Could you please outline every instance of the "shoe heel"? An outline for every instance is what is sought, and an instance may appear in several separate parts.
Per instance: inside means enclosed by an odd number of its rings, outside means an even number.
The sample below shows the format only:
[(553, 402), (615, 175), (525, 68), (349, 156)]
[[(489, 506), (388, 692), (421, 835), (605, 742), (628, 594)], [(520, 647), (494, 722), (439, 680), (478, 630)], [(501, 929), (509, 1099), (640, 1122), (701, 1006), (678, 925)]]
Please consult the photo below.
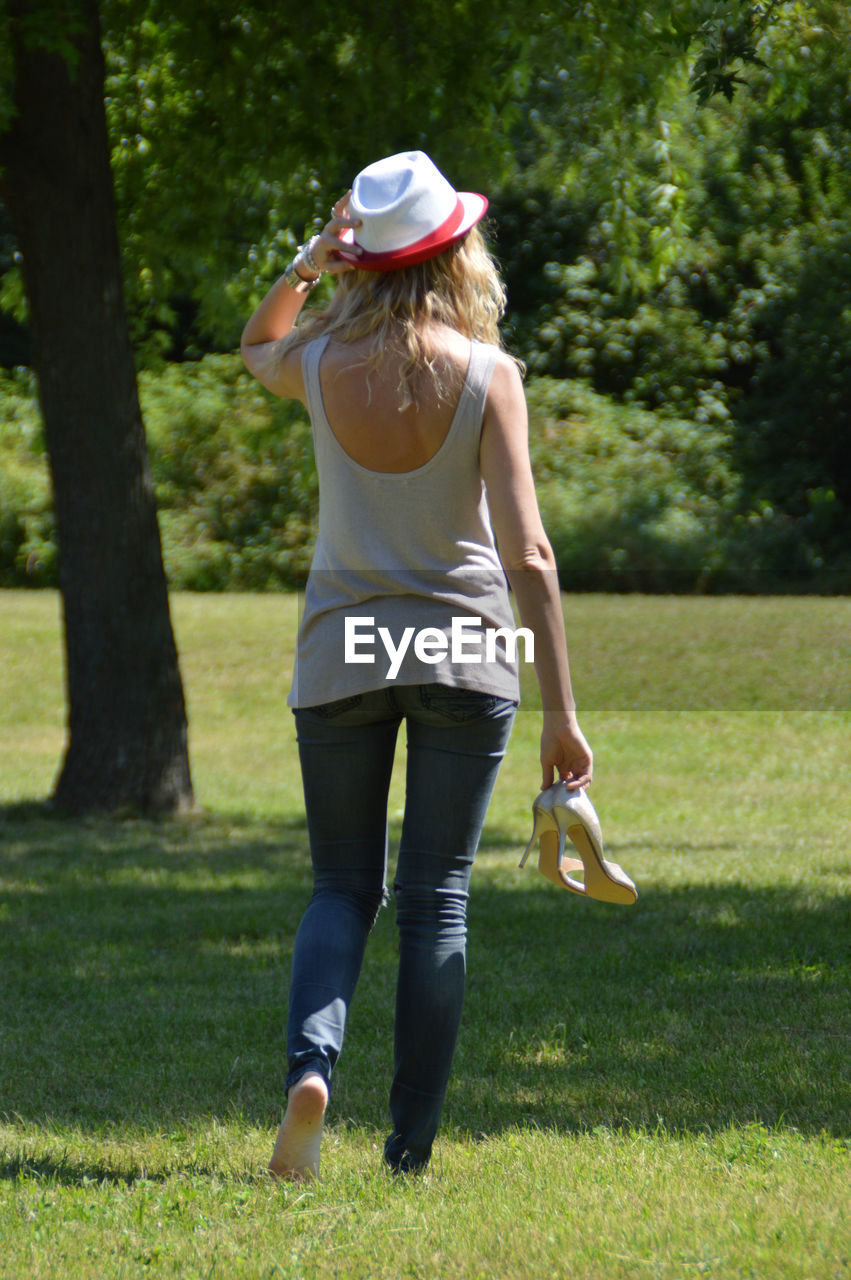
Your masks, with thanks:
[(561, 868), (563, 864), (566, 845), (566, 830), (559, 821), (558, 830), (559, 840), (557, 858), (557, 868)]
[(533, 835), (528, 844), (523, 854), (519, 863), (519, 868), (523, 868), (527, 860), (535, 842), (535, 835), (533, 831)]
[(540, 803), (541, 797), (533, 803), (533, 829), (531, 837), (519, 863), (520, 869), (524, 866), (536, 842), (542, 833), (553, 826), (552, 817), (548, 810), (541, 807)]

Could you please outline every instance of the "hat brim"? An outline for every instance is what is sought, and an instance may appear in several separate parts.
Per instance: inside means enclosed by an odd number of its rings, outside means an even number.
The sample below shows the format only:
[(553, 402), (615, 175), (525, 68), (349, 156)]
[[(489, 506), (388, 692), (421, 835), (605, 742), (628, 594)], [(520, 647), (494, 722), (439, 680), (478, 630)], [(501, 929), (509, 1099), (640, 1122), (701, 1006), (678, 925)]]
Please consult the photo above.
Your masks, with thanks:
[[(489, 202), (485, 196), (469, 192), (457, 192), (463, 207), (462, 218), (449, 235), (432, 235), (405, 247), (382, 253), (372, 252), (361, 248), (360, 253), (348, 252), (343, 247), (337, 251), (339, 256), (360, 269), (370, 271), (386, 271), (414, 265), (436, 256), (465, 236), (486, 213)], [(343, 243), (357, 244), (355, 229), (348, 229), (342, 236)]]

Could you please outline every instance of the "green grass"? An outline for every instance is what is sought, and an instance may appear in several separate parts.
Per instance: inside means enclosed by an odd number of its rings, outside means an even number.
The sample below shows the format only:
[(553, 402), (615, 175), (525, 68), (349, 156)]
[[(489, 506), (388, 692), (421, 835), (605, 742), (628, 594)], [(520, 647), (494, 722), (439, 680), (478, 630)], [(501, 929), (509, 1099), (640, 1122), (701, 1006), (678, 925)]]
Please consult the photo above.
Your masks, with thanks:
[[(582, 723), (597, 753), (594, 796), (611, 852), (637, 881), (642, 896), (631, 910), (581, 901), (517, 866), (538, 781), (534, 695), (529, 689), (488, 818), (471, 896), (469, 983), (464, 1028), (432, 1168), (424, 1183), (394, 1183), (380, 1169), (390, 1067), (395, 948), (392, 907), (381, 913), (369, 949), (332, 1102), (320, 1183), (308, 1189), (270, 1187), (262, 1174), (282, 1105), (284, 1001), (293, 934), (309, 889), (298, 771), (285, 700), (298, 602), (287, 596), (177, 596), (173, 606), (191, 715), (191, 746), (201, 817), (174, 823), (52, 820), (36, 802), (48, 792), (63, 745), (61, 656), (56, 595), (1, 592), (0, 606), (0, 1276), (16, 1277), (287, 1277), (582, 1277), (770, 1277), (817, 1280), (848, 1276), (848, 989), (851, 600), (568, 597), (566, 610)], [(403, 797), (398, 776), (390, 800), (395, 832)]]

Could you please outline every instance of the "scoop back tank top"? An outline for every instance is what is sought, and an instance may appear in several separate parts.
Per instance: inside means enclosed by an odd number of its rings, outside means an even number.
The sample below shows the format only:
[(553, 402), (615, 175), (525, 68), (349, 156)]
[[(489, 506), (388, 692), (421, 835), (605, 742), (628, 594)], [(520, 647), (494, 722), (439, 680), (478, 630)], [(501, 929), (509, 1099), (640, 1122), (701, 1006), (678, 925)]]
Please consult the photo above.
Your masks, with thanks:
[(289, 706), (304, 707), (391, 685), (433, 683), (480, 690), (518, 701), (519, 687), (513, 637), (515, 623), (504, 573), (497, 552), (479, 462), (479, 448), (485, 399), (499, 348), (473, 341), (466, 377), (448, 433), (435, 454), (422, 466), (402, 473), (377, 472), (362, 466), (347, 454), (329, 426), (322, 395), (318, 366), (329, 338), (322, 336), (304, 346), (302, 365), (319, 482), (319, 528), (304, 599)]

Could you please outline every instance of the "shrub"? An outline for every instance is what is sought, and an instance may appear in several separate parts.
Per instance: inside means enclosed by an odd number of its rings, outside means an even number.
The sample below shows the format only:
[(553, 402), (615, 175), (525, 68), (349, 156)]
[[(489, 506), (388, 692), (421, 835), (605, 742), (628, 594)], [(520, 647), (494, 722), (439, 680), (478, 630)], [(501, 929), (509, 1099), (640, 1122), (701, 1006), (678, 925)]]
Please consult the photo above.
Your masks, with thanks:
[(0, 525), (0, 587), (27, 586), (55, 586), (57, 581), (57, 555), (49, 480), (33, 377), (21, 369), (13, 373), (0, 373)]
[(309, 422), (301, 406), (270, 396), (244, 370), (237, 356), (217, 355), (192, 364), (166, 366), (161, 372), (143, 374), (139, 383), (159, 507), (167, 573), (172, 587), (196, 590), (261, 589), (303, 583), (308, 567), (318, 497)]
[(848, 282), (851, 277), (851, 234), (839, 228), (802, 247), (799, 258), (773, 274), (770, 288), (763, 287), (743, 303), (752, 314), (751, 327), (758, 336), (763, 353), (748, 398), (741, 406), (735, 453), (753, 492), (794, 517), (812, 516), (813, 533), (837, 540), (826, 544), (827, 552), (847, 543), (851, 528), (851, 367), (848, 360), (851, 332)]
[[(564, 588), (575, 590), (679, 591), (847, 590), (851, 584), (851, 554), (825, 559), (822, 544), (834, 521), (835, 494), (823, 488), (812, 489), (803, 510), (794, 515), (762, 499), (744, 502), (740, 480), (731, 463), (730, 423), (710, 417), (704, 422), (666, 416), (597, 394), (582, 382), (541, 377), (529, 382), (530, 444), (545, 525), (552, 540)], [(236, 356), (209, 356), (197, 363), (170, 366), (141, 375), (140, 388), (158, 502), (166, 571), (171, 587), (194, 590), (265, 590), (301, 584), (306, 576), (315, 532), (317, 489), (309, 424), (302, 407), (269, 396), (243, 370)], [(0, 379), (0, 586), (57, 584), (56, 546), (45, 457), (31, 379), (17, 374)]]
[(544, 522), (553, 545), (563, 585), (566, 589), (668, 591), (705, 590), (713, 588), (723, 569), (723, 528), (736, 498), (736, 482), (724, 459), (725, 438), (721, 430), (616, 404), (579, 383), (540, 378), (528, 387), (531, 450)]
[[(237, 356), (209, 356), (198, 363), (166, 366), (140, 375), (140, 393), (157, 496), (167, 577), (172, 588), (197, 590), (264, 589), (303, 582), (309, 565), (317, 495), (309, 424), (301, 407), (272, 397), (244, 372)], [(57, 585), (57, 552), (48, 475), (32, 378), (21, 373), (0, 378), (0, 586)]]

